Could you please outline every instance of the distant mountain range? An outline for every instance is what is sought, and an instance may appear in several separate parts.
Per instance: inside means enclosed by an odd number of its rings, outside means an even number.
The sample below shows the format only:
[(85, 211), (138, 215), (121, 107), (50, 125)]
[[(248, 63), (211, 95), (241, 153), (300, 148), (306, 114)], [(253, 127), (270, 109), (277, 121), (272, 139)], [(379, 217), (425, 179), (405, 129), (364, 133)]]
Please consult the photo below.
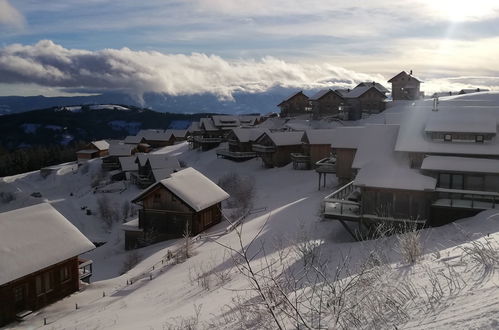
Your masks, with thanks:
[(230, 114), (259, 113), (263, 114), (278, 111), (277, 104), (297, 89), (276, 88), (263, 93), (235, 93), (233, 101), (222, 100), (211, 94), (201, 94), (177, 96), (172, 96), (164, 94), (148, 93), (143, 96), (143, 103), (127, 94), (119, 93), (103, 93), (98, 95), (84, 96), (58, 97), (30, 96), (26, 97), (18, 96), (8, 96), (0, 97), (0, 115), (16, 113), (58, 106), (84, 105), (99, 104), (122, 104), (152, 109), (160, 112), (183, 113), (225, 113)]

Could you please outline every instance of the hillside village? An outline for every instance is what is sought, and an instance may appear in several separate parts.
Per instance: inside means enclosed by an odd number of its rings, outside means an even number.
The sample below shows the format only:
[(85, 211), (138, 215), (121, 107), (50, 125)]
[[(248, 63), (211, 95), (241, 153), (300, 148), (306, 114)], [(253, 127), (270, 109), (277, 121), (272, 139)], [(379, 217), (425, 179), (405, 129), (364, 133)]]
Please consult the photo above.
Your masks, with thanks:
[(425, 98), (420, 79), (404, 70), (387, 81), (389, 88), (378, 82), (361, 82), (351, 89), (324, 89), (309, 97), (299, 90), (278, 104), (279, 114), (257, 115), (213, 115), (192, 123), (186, 130), (160, 128), (143, 130), (119, 140), (92, 141), (76, 153), (77, 161), (0, 179), (0, 302), (0, 325), (9, 328), (111, 328), (120, 329), (155, 328), (359, 328), (494, 328), (498, 326), (499, 213), (495, 212), (499, 199), (499, 93), (474, 89)]

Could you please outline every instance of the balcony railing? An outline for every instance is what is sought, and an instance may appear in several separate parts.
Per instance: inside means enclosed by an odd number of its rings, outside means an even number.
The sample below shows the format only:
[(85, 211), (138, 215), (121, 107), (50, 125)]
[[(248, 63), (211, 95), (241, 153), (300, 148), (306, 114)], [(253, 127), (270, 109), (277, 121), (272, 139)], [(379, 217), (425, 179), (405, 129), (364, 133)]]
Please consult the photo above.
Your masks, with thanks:
[(275, 146), (271, 146), (258, 144), (254, 144), (252, 147), (253, 151), (263, 153), (270, 153), (275, 152), (276, 149)]
[(436, 188), (437, 197), (436, 198), (432, 205), (437, 206), (458, 208), (477, 209), (492, 209), (499, 208), (499, 193), (482, 191), (462, 190), (456, 189)]
[(331, 218), (356, 219), (361, 216), (360, 211), (360, 202), (356, 201), (355, 190), (352, 181), (324, 198), (323, 203), (323, 210), (325, 218)]
[(216, 152), (217, 156), (219, 156), (232, 159), (248, 159), (256, 157), (256, 152), (238, 152), (230, 151), (226, 149), (217, 149)]
[(211, 138), (199, 136), (195, 136), (194, 139), (195, 142), (202, 143), (220, 143), (222, 142), (222, 138), (218, 137), (213, 138), (212, 136)]

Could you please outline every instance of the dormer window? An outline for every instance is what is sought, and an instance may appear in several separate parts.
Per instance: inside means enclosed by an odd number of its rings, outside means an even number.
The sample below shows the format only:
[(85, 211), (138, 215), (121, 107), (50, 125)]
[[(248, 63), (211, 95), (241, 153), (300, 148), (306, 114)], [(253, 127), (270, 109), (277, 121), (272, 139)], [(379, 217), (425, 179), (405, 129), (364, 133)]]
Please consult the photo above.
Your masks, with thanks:
[(477, 143), (483, 143), (484, 141), (484, 136), (482, 135), (476, 135), (475, 140)]
[(452, 141), (452, 135), (450, 134), (445, 134), (444, 137), (444, 141), (448, 141), (448, 142)]

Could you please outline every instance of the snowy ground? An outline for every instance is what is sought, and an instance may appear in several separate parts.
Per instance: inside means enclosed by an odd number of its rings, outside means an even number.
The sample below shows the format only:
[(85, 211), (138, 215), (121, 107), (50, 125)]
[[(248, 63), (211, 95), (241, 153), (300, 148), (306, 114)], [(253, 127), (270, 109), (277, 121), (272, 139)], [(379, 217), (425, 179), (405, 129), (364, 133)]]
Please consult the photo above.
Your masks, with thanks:
[[(404, 262), (397, 236), (362, 242), (354, 242), (338, 222), (321, 220), (319, 212), (320, 201), (338, 185), (333, 177), (329, 177), (326, 189), (317, 191), (317, 174), (313, 171), (292, 170), (291, 164), (283, 168), (265, 169), (258, 158), (240, 163), (217, 158), (214, 150), (206, 152), (189, 150), (186, 142), (156, 151), (177, 157), (217, 182), (224, 174), (232, 172), (251, 177), (255, 185), (254, 212), (245, 219), (243, 230), (243, 243), (246, 247), (256, 234), (260, 233), (257, 240), (251, 245), (250, 251), (265, 250), (251, 261), (257, 270), (266, 260), (279, 257), (283, 251), (295, 251), (298, 242), (311, 242), (320, 248), (321, 255), (333, 271), (347, 255), (350, 259), (351, 275), (362, 268), (364, 261), (375, 252), (382, 256), (385, 275), (392, 283), (411, 283), (419, 295), (406, 305), (411, 308), (404, 320), (395, 323), (398, 328), (421, 329), (465, 329), (474, 328), (497, 329), (499, 325), (499, 279), (497, 265), (487, 266), (468, 248), (474, 244), (490, 244), (497, 255), (499, 240), (499, 211), (486, 211), (475, 217), (442, 227), (423, 230), (420, 237), (423, 247), (422, 258), (412, 266)], [(222, 223), (210, 229), (195, 241), (192, 257), (179, 265), (166, 260), (164, 256), (183, 244), (183, 240), (174, 240), (160, 243), (132, 252), (124, 252), (123, 234), (118, 224), (108, 229), (96, 215), (87, 216), (81, 206), (96, 210), (96, 199), (102, 194), (94, 194), (89, 185), (99, 166), (99, 161), (92, 161), (86, 175), (69, 164), (44, 179), (37, 171), (3, 179), (2, 188), (15, 192), (16, 200), (0, 206), (0, 212), (40, 202), (40, 198), (30, 197), (31, 192), (40, 192), (43, 200), (51, 203), (93, 241), (106, 243), (88, 254), (94, 261), (94, 282), (82, 291), (36, 312), (34, 316), (21, 324), (12, 324), (6, 328), (81, 329), (157, 329), (182, 328), (195, 318), (200, 329), (214, 324), (218, 328), (234, 329), (238, 327), (234, 319), (227, 316), (227, 308), (234, 305), (233, 299), (241, 296), (249, 286), (247, 279), (235, 270), (228, 250), (223, 245), (238, 248), (238, 237), (235, 231), (225, 232), (229, 223)], [(430, 284), (437, 278), (443, 279), (450, 270), (454, 270), (453, 280), (442, 287), (440, 300), (430, 301), (427, 290), (436, 288)], [(106, 194), (117, 206), (130, 199), (139, 192), (135, 187), (130, 187), (121, 193)], [(123, 263), (134, 254), (140, 257), (140, 263), (122, 276)], [(195, 278), (204, 273), (210, 273), (207, 282), (201, 283)], [(299, 265), (299, 257), (290, 253), (291, 264)], [(219, 274), (227, 274), (226, 280), (220, 280)], [(44, 317), (49, 325), (43, 327)]]

